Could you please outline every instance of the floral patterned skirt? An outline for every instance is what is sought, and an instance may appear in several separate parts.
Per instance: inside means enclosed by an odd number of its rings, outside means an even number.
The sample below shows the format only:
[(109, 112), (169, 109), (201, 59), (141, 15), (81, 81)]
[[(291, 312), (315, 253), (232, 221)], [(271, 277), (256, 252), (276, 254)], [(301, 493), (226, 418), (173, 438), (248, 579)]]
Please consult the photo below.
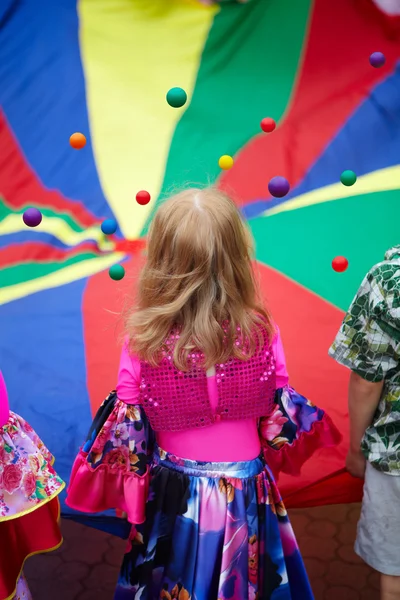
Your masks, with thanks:
[(15, 595), (12, 598), (12, 600), (32, 600), (32, 597), (26, 580), (23, 574), (22, 574), (17, 583)]
[(58, 495), (64, 487), (64, 483), (58, 476), (52, 467), (53, 459), (52, 455), (29, 424), (17, 414), (10, 412), (9, 421), (0, 428), (0, 599), (17, 598), (30, 599), (30, 593), (24, 578), (20, 578), (24, 562), (31, 555), (52, 550), (61, 545), (62, 537), (59, 525), (60, 509)]
[(115, 594), (114, 600), (312, 600), (313, 596), (304, 566), (288, 516), (271, 473), (261, 458), (237, 463), (207, 463), (181, 459), (156, 448), (151, 471), (151, 483), (144, 524), (132, 527)]

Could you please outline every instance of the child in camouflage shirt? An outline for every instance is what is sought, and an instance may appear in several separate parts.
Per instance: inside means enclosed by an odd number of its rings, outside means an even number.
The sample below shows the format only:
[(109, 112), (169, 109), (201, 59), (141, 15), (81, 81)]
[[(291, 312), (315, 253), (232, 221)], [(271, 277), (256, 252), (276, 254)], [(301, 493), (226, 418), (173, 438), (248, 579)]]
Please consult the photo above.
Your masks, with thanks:
[(355, 477), (365, 478), (362, 510), (358, 528), (355, 550), (369, 565), (381, 573), (381, 600), (400, 600), (400, 244), (387, 252), (384, 261), (374, 266), (364, 279), (345, 317), (340, 330), (329, 352), (335, 360), (351, 369), (349, 390), (350, 446), (346, 461), (347, 470)]

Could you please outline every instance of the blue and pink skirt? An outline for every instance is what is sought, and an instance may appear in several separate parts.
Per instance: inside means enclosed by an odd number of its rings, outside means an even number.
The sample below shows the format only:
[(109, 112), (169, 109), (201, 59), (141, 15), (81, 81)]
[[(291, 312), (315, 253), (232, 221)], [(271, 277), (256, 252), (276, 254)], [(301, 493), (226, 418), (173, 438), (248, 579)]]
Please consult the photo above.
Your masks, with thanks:
[(288, 516), (271, 472), (261, 458), (235, 463), (211, 463), (180, 459), (155, 447), (151, 472), (151, 480), (144, 524), (132, 528), (122, 566), (114, 600), (311, 600), (313, 596), (304, 566)]
[(115, 594), (116, 600), (312, 600), (313, 595), (290, 522), (272, 473), (287, 472), (295, 474), (317, 448), (337, 445), (342, 437), (327, 415), (290, 387), (276, 391), (276, 407), (270, 416), (262, 419), (259, 426), (262, 455), (250, 461), (214, 463), (182, 459), (167, 453), (157, 447), (154, 433), (142, 407), (129, 405), (119, 400), (115, 391), (111, 392), (99, 409), (72, 470), (67, 502), (71, 507), (84, 512), (100, 512), (113, 508), (125, 513), (132, 526)]

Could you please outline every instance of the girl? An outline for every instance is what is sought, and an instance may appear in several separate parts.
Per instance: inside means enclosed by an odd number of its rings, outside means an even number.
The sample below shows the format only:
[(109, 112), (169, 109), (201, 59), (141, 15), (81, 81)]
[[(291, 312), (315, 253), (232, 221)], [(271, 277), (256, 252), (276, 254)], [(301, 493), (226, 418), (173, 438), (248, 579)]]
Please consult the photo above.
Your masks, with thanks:
[(214, 188), (204, 190), (190, 189), (168, 200), (158, 209), (149, 231), (147, 261), (141, 274), (136, 305), (129, 311), (116, 391), (111, 393), (100, 408), (84, 445), (74, 464), (67, 502), (74, 509), (93, 512), (116, 508), (125, 512), (132, 528), (115, 595), (116, 600), (162, 599), (193, 600), (264, 600), (271, 598), (286, 600), (309, 600), (313, 597), (296, 541), (269, 465), (294, 473), (315, 448), (337, 443), (341, 437), (327, 416), (289, 388), (279, 331), (258, 301), (251, 261), (251, 238), (232, 199)]
[(22, 571), (25, 560), (31, 555), (56, 549), (63, 542), (59, 526), (59, 502), (57, 497), (65, 485), (52, 468), (53, 457), (33, 430), (23, 418), (9, 410), (7, 392), (4, 380), (0, 370), (0, 600), (31, 600), (31, 595)]

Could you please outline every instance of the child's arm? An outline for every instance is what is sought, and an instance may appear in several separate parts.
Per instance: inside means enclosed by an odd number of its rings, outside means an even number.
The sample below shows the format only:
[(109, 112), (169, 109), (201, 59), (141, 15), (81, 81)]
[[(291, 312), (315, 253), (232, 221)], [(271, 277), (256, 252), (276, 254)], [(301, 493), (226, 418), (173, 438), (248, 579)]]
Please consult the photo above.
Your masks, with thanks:
[(130, 356), (125, 345), (121, 357), (118, 379), (117, 389), (111, 392), (99, 408), (94, 419), (86, 440), (73, 465), (66, 503), (70, 507), (83, 512), (96, 513), (115, 508), (119, 515), (126, 514), (129, 522), (136, 525), (145, 521), (145, 507), (148, 493), (150, 477), (149, 472), (149, 462), (153, 449), (154, 435), (144, 411), (139, 403), (140, 389), (140, 361)]
[(390, 294), (387, 288), (387, 277), (382, 275), (385, 264), (381, 263), (372, 269), (364, 279), (344, 319), (341, 327), (329, 351), (330, 355), (338, 362), (351, 370), (348, 398), (350, 425), (350, 445), (346, 463), (347, 469), (353, 476), (363, 478), (365, 472), (366, 460), (361, 450), (361, 444), (366, 431), (371, 426), (381, 398), (385, 380), (399, 365), (399, 345), (397, 341), (396, 323), (392, 317)]
[(375, 413), (378, 406), (384, 384), (384, 380), (376, 383), (365, 380), (354, 372), (352, 372), (350, 377), (348, 403), (349, 407), (350, 425), (350, 451), (357, 452), (360, 450), (361, 442), (366, 430), (371, 424)]
[(361, 441), (367, 429), (371, 424), (375, 413), (378, 406), (384, 384), (384, 380), (377, 382), (370, 382), (353, 372), (350, 376), (348, 402), (349, 407), (350, 429), (350, 447), (346, 462), (347, 470), (355, 477), (363, 478), (365, 473), (366, 463), (366, 459), (361, 450)]

